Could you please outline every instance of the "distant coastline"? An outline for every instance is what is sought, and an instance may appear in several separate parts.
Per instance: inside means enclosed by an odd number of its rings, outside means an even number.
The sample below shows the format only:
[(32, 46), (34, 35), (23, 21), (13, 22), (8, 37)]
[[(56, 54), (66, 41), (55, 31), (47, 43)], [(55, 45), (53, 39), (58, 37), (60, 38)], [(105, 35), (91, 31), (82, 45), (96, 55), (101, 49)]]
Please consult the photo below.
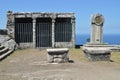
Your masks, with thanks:
[[(104, 34), (103, 39), (104, 43), (105, 43), (111, 44), (120, 45), (120, 34)], [(76, 34), (76, 45), (82, 45), (86, 43), (88, 38), (90, 38), (90, 34)]]

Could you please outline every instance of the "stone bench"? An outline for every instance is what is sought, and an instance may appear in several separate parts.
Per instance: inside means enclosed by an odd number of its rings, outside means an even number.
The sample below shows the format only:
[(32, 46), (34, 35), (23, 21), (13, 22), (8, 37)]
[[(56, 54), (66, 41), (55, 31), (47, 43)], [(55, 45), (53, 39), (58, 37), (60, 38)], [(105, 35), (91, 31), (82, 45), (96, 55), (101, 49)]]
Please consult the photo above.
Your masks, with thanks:
[(47, 53), (47, 58), (49, 63), (62, 63), (69, 62), (68, 51), (70, 50), (67, 48), (55, 48), (53, 49), (47, 49), (48, 55)]

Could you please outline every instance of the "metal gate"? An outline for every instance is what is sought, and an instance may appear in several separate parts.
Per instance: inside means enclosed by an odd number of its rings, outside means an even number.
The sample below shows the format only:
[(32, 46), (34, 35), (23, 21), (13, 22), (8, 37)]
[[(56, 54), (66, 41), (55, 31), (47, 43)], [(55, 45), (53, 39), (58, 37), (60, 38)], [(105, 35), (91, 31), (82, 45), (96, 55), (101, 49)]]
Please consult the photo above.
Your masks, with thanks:
[(18, 43), (28, 43), (33, 42), (33, 33), (32, 29), (33, 31), (32, 23), (15, 23), (15, 41)]
[(36, 47), (51, 47), (52, 45), (52, 24), (50, 23), (37, 23), (36, 26)]
[(72, 24), (70, 23), (59, 23), (61, 22), (55, 24), (55, 42), (70, 42), (72, 37)]

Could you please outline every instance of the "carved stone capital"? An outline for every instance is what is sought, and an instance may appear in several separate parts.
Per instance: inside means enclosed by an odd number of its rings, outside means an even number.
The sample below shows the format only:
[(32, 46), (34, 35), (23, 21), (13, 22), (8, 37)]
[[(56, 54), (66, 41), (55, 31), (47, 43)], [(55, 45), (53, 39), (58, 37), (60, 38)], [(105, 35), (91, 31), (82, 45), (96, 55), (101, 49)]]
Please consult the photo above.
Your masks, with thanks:
[(71, 19), (71, 23), (75, 23), (75, 17), (72, 17)]
[(92, 22), (90, 23), (97, 25), (98, 26), (102, 26), (104, 22), (104, 18), (102, 14), (96, 14), (92, 16), (92, 21), (91, 19)]
[(36, 18), (35, 17), (31, 18), (34, 20), (31, 22), (36, 23)]
[(55, 23), (55, 19), (52, 19), (52, 23)]
[(14, 17), (11, 11), (8, 11), (7, 14), (7, 26), (12, 26), (14, 23)]
[(52, 22), (55, 22), (56, 16), (56, 14), (54, 12), (51, 17), (52, 18)]

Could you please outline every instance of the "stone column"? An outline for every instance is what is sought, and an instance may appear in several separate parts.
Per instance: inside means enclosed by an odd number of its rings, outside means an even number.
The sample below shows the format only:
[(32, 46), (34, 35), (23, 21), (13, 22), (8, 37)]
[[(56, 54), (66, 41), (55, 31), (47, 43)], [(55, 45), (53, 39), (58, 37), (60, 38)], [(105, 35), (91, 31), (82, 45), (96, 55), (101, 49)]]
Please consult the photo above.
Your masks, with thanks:
[(7, 23), (6, 27), (7, 29), (7, 33), (10, 38), (15, 38), (14, 34), (15, 35), (14, 31), (15, 33), (15, 28), (14, 30), (15, 26), (15, 21), (14, 16), (12, 12), (13, 11), (8, 11), (7, 14)]
[(72, 46), (75, 47), (75, 18), (74, 16), (71, 20), (72, 28)]
[(97, 14), (92, 16), (92, 21), (91, 25), (92, 25), (91, 38), (90, 43), (95, 44), (99, 44), (103, 43), (103, 33), (102, 28), (104, 21), (104, 19), (102, 15), (101, 14)]
[(36, 18), (33, 18), (33, 48), (37, 47), (36, 46)]
[(55, 45), (55, 18), (52, 18), (52, 46), (54, 49)]

